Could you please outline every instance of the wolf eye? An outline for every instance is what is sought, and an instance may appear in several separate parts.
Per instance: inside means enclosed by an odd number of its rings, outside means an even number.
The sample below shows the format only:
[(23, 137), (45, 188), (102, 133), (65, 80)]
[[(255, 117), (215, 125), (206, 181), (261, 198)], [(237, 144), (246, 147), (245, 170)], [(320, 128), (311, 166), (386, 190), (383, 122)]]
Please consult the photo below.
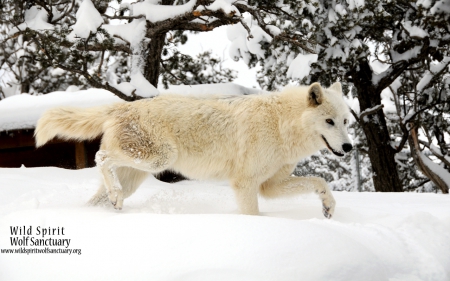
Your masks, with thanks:
[(345, 126), (348, 122), (348, 120), (346, 119), (344, 119), (344, 124)]
[(331, 125), (334, 125), (334, 123), (332, 119), (326, 119), (326, 122)]

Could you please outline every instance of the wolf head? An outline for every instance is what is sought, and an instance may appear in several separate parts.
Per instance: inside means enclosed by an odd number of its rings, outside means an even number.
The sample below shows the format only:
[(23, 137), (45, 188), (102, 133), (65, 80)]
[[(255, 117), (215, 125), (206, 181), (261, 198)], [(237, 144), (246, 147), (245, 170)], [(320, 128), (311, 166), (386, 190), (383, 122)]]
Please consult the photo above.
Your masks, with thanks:
[(347, 132), (347, 128), (349, 123), (350, 112), (348, 107), (343, 100), (342, 88), (340, 83), (336, 82), (328, 89), (322, 88), (319, 83), (314, 83), (308, 87), (308, 96), (307, 94), (309, 111), (308, 118), (308, 126), (313, 126), (315, 133), (315, 139), (320, 142), (322, 147), (327, 148), (337, 156), (342, 156), (353, 148)]

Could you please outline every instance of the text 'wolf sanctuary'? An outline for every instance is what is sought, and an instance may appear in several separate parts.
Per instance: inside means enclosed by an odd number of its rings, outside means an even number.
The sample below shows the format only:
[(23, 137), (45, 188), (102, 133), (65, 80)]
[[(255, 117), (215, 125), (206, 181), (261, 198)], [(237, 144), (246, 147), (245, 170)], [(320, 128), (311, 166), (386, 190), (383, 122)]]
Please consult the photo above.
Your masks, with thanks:
[(35, 227), (31, 225), (27, 226), (10, 226), (10, 245), (14, 249), (1, 249), (2, 254), (34, 254), (74, 254), (81, 255), (81, 249), (69, 249), (71, 239), (66, 237), (67, 232), (65, 227), (45, 227), (39, 226)]
[[(64, 231), (66, 230), (62, 227), (50, 228), (52, 227), (44, 228), (38, 225), (33, 232), (33, 226), (11, 226), (10, 229), (12, 237), (10, 237), (11, 242), (11, 246), (63, 246), (68, 249), (71, 239), (65, 238), (53, 238), (53, 236), (57, 236), (57, 237), (65, 235)], [(33, 234), (39, 237), (32, 237)]]

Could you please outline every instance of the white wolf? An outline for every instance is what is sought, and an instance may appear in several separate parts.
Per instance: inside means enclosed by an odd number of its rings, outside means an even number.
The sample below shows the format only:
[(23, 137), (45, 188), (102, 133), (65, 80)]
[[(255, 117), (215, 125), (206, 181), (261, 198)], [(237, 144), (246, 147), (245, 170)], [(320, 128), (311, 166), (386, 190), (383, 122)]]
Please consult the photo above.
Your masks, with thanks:
[(258, 193), (267, 198), (312, 192), (316, 192), (322, 200), (324, 217), (330, 218), (334, 211), (335, 201), (325, 181), (316, 177), (295, 177), (290, 176), (299, 160), (326, 147), (339, 157), (352, 149), (347, 132), (349, 110), (343, 99), (341, 85), (337, 82), (327, 89), (316, 83), (309, 86), (289, 87), (280, 92), (266, 95), (199, 97), (189, 97), (177, 95), (163, 95), (150, 99), (86, 109), (70, 108), (58, 108), (47, 111), (38, 122), (35, 134), (37, 148), (55, 137), (79, 140), (92, 139), (103, 134), (101, 147), (96, 156), (96, 162), (103, 176), (103, 183), (89, 203), (94, 204), (110, 201), (117, 210), (122, 208), (124, 198), (131, 196), (149, 173), (155, 174), (168, 169), (178, 172), (192, 179), (210, 179), (229, 180), (235, 192), (238, 207), (243, 214), (258, 214)]

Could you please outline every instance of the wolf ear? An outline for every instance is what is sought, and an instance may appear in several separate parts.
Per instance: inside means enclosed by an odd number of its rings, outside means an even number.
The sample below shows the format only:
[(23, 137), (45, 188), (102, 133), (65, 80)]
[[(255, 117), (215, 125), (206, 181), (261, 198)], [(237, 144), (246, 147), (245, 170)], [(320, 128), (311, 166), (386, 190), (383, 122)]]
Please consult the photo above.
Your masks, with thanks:
[(316, 82), (316, 83), (311, 84), (308, 90), (308, 99), (309, 105), (314, 107), (319, 105), (322, 103), (323, 95), (322, 88), (320, 84)]
[(342, 93), (342, 87), (340, 82), (336, 82), (330, 86), (329, 89), (337, 92)]

